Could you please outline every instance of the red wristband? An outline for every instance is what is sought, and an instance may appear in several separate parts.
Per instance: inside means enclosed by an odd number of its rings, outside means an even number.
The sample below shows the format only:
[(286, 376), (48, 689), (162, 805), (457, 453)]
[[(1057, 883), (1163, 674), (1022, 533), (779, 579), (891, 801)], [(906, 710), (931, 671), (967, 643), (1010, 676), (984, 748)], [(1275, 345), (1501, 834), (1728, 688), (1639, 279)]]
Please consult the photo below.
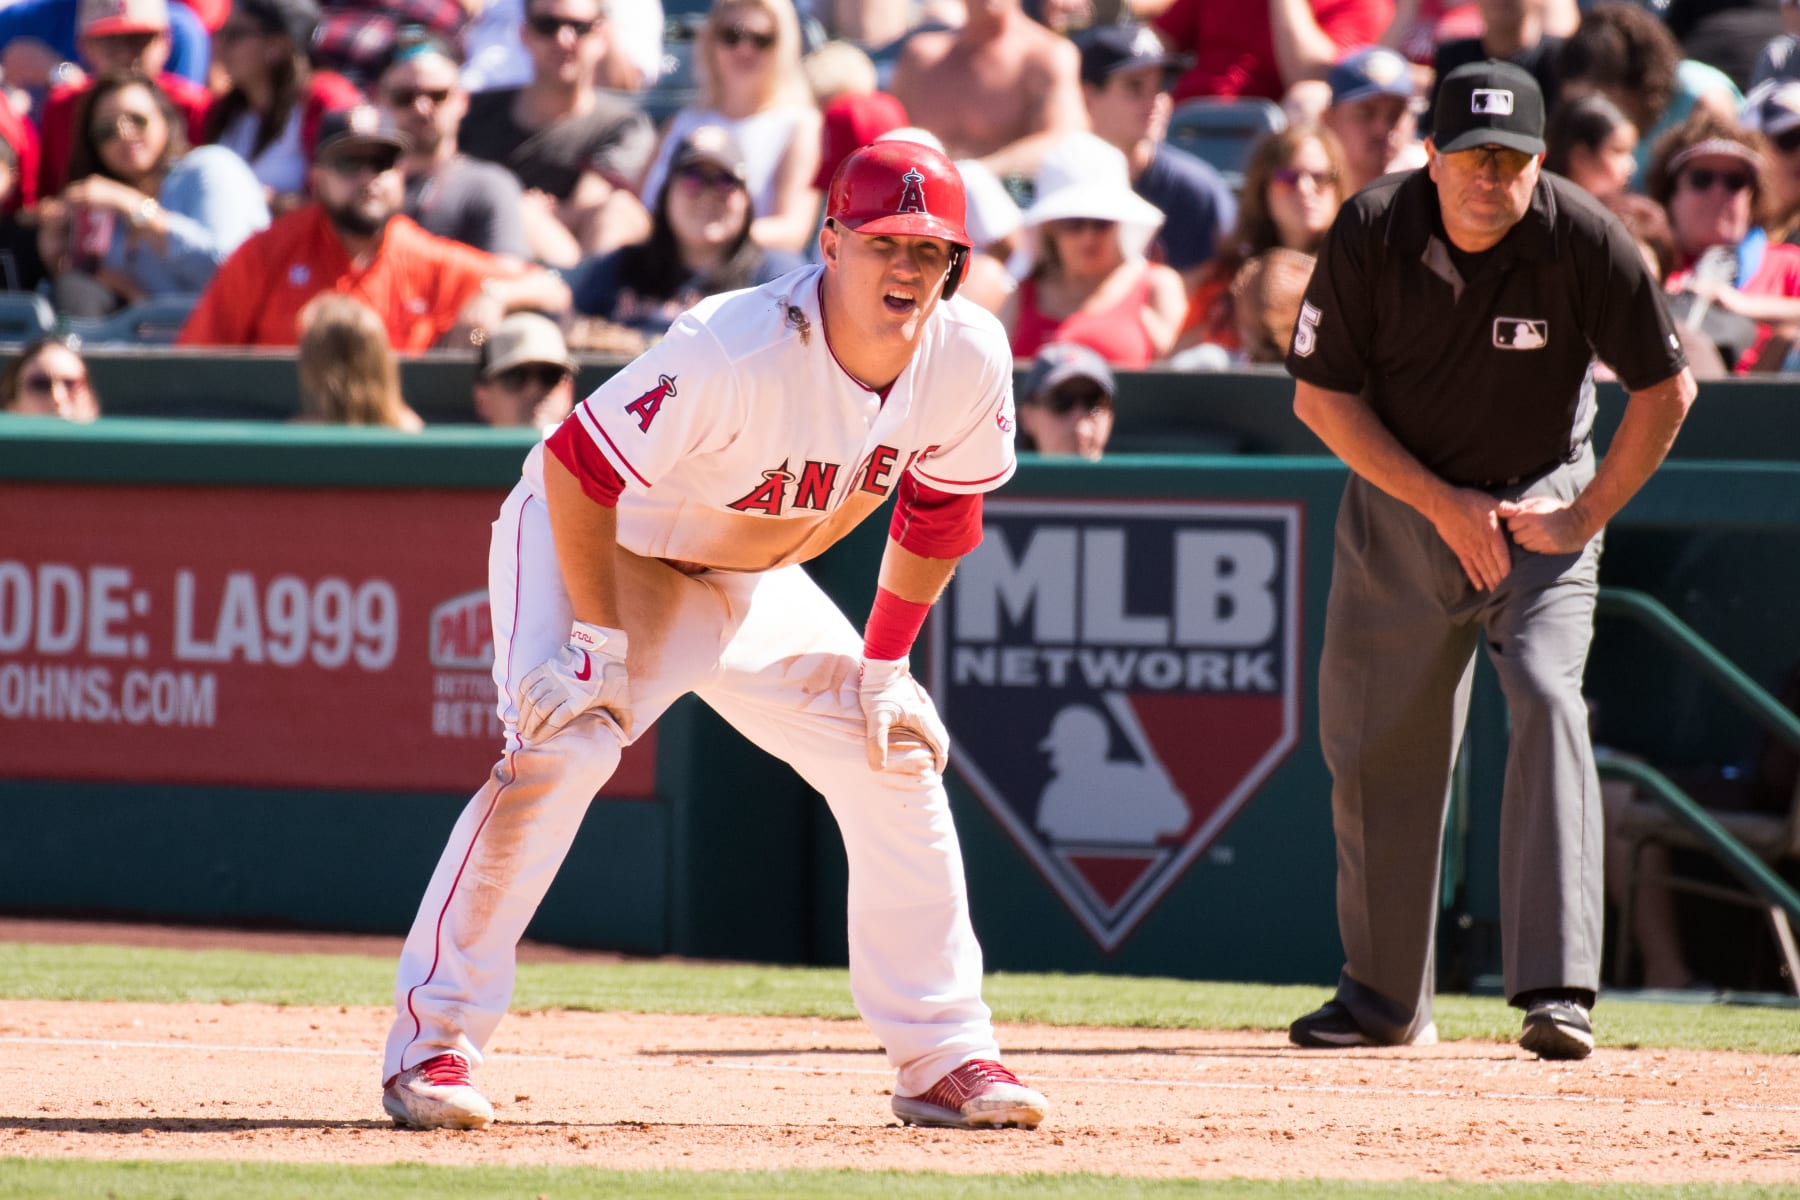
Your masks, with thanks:
[(931, 608), (930, 604), (905, 600), (885, 587), (878, 587), (865, 631), (864, 656), (872, 660), (891, 661), (907, 658)]

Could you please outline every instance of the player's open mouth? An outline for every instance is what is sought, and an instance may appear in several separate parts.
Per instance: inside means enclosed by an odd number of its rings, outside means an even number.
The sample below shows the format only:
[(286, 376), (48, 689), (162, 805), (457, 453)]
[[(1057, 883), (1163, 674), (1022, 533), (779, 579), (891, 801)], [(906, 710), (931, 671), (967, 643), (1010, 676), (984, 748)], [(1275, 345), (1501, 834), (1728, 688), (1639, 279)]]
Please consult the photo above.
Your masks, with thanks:
[(892, 289), (884, 293), (883, 302), (889, 311), (898, 314), (910, 313), (915, 307), (917, 303), (915, 295), (909, 291), (897, 289)]

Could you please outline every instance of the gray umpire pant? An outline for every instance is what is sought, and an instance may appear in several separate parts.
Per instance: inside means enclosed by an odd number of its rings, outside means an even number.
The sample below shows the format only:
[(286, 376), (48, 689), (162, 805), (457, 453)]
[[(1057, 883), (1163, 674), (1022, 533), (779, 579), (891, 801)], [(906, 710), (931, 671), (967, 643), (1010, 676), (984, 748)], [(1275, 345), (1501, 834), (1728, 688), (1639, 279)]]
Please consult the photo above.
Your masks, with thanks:
[[(1603, 916), (1603, 815), (1581, 684), (1593, 628), (1600, 537), (1576, 555), (1545, 556), (1511, 545), (1511, 570), (1491, 595), (1477, 590), (1426, 517), (1353, 474), (1341, 502), (1319, 683), (1322, 750), (1332, 774), (1339, 927), (1346, 958), (1337, 996), (1366, 1031), (1392, 1041), (1407, 1041), (1431, 1021), (1441, 850), (1451, 776), (1468, 711), (1476, 641), (1483, 634), (1507, 702), (1511, 724), (1503, 794), (1499, 862), (1505, 988), (1509, 1000), (1535, 988), (1598, 988)], [(1595, 473), (1591, 449), (1579, 459), (1529, 483), (1493, 490), (1499, 499), (1548, 494), (1571, 500)]]

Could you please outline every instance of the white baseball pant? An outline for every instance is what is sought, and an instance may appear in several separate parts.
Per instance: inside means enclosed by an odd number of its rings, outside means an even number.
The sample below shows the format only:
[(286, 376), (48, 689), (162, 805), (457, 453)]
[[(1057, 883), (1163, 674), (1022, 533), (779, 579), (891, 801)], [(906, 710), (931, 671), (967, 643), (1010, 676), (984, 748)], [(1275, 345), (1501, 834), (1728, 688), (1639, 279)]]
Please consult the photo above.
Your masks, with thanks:
[[(692, 690), (749, 739), (784, 760), (826, 798), (844, 838), (849, 866), (848, 943), (852, 997), (898, 1071), (897, 1093), (915, 1096), (970, 1058), (999, 1058), (988, 1009), (980, 997), (982, 958), (969, 918), (960, 849), (942, 780), (934, 771), (873, 773), (867, 763), (858, 682), (862, 639), (798, 564), (763, 573), (710, 572), (695, 576), (621, 550), (618, 555), (622, 623), (629, 635), (630, 696), (639, 735), (677, 698)], [(619, 737), (608, 722), (585, 714), (540, 743), (518, 737), (515, 692), (521, 678), (564, 645), (572, 619), (543, 502), (520, 483), (495, 522), (489, 565), (498, 708), (507, 731), (502, 758), (456, 822), (405, 943), (396, 980), (397, 1017), (387, 1040), (383, 1079), (447, 1050), (478, 1062), (513, 993), (516, 945), (562, 862), (590, 801), (620, 761)]]

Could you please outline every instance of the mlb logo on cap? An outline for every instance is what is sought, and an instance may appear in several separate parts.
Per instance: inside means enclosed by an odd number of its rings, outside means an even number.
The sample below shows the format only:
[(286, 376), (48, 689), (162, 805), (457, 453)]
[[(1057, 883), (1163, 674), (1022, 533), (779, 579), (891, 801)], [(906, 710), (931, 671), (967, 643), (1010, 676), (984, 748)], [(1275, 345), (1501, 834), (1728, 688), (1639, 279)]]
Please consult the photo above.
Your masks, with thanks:
[(1502, 146), (1534, 155), (1544, 154), (1544, 100), (1536, 80), (1526, 70), (1507, 62), (1492, 60), (1467, 64), (1448, 73), (1440, 83), (1433, 123), (1432, 140), (1437, 152), (1447, 154), (1484, 146)]
[(1471, 112), (1495, 115), (1511, 115), (1514, 111), (1514, 97), (1512, 91), (1497, 89), (1476, 89), (1471, 96)]

